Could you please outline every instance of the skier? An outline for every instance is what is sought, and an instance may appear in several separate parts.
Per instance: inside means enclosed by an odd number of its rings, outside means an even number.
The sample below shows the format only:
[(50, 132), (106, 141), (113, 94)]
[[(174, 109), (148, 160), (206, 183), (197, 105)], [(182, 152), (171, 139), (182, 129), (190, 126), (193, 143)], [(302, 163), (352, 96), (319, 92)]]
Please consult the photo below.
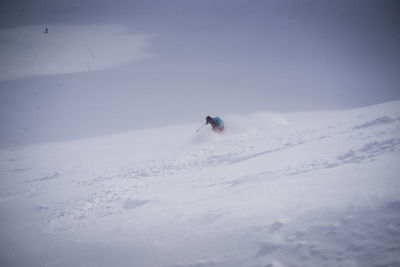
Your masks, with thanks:
[(213, 118), (209, 116), (207, 116), (206, 119), (206, 124), (211, 124), (212, 127), (214, 131), (218, 132), (222, 132), (224, 129), (224, 124), (222, 120), (218, 117)]

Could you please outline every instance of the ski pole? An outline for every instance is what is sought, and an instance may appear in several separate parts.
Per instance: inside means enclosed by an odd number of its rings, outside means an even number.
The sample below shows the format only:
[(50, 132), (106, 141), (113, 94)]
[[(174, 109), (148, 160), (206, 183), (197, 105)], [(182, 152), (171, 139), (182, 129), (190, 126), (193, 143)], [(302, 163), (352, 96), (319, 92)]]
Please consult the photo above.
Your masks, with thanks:
[(207, 123), (206, 123), (198, 129), (197, 130), (198, 133)]

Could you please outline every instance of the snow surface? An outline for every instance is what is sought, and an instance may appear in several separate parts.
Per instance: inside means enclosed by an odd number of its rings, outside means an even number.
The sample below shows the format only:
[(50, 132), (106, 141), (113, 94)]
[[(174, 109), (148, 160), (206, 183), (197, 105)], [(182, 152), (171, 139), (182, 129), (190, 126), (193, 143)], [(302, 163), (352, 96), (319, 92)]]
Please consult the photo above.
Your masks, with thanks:
[(225, 117), (226, 132), (217, 135), (207, 128), (196, 134), (197, 124), (145, 130), (95, 138), (11, 148), (0, 150), (0, 223), (0, 266), (400, 266), (400, 101), (353, 110), (283, 114), (259, 113), (246, 116)]
[[(122, 26), (110, 25), (75, 26), (69, 25), (32, 25), (22, 27), (7, 29), (0, 29), (0, 74), (0, 80), (17, 79), (34, 76), (71, 73), (86, 72), (106, 69), (130, 63), (130, 62), (144, 59), (153, 56), (146, 49), (149, 45), (150, 35), (142, 35), (134, 34)], [(49, 33), (43, 33), (47, 27)]]

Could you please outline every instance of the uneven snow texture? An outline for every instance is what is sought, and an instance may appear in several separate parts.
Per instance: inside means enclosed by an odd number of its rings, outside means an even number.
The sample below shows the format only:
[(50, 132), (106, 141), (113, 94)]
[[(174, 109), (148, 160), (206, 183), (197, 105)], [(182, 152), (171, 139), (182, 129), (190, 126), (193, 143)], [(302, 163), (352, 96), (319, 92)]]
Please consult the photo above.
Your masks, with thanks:
[(231, 266), (400, 266), (400, 101), (348, 111), (320, 112), (289, 114), (260, 113), (247, 116), (225, 117), (226, 132), (217, 135), (207, 128), (196, 134), (197, 125), (185, 125), (88, 139), (11, 148), (0, 151), (0, 214), (1, 218), (0, 243), (0, 266)]

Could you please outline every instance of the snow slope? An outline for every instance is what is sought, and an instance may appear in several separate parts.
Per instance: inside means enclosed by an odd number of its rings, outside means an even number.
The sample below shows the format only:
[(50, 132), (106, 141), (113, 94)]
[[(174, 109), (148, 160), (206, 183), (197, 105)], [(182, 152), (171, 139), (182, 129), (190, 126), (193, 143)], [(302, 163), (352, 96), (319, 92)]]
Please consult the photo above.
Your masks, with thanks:
[(400, 100), (354, 110), (284, 114), (259, 113), (246, 116), (225, 117), (226, 132), (217, 135), (207, 128), (196, 134), (197, 124), (139, 131), (89, 139), (10, 148), (0, 151), (0, 218), (0, 266), (400, 266)]
[[(17, 79), (36, 76), (95, 71), (102, 70), (127, 64), (131, 62), (148, 58), (152, 56), (147, 50), (151, 36), (134, 34), (124, 27), (113, 25), (70, 26), (66, 25), (34, 25), (8, 29), (0, 29), (0, 74), (0, 80)], [(47, 27), (48, 33), (43, 33)]]

